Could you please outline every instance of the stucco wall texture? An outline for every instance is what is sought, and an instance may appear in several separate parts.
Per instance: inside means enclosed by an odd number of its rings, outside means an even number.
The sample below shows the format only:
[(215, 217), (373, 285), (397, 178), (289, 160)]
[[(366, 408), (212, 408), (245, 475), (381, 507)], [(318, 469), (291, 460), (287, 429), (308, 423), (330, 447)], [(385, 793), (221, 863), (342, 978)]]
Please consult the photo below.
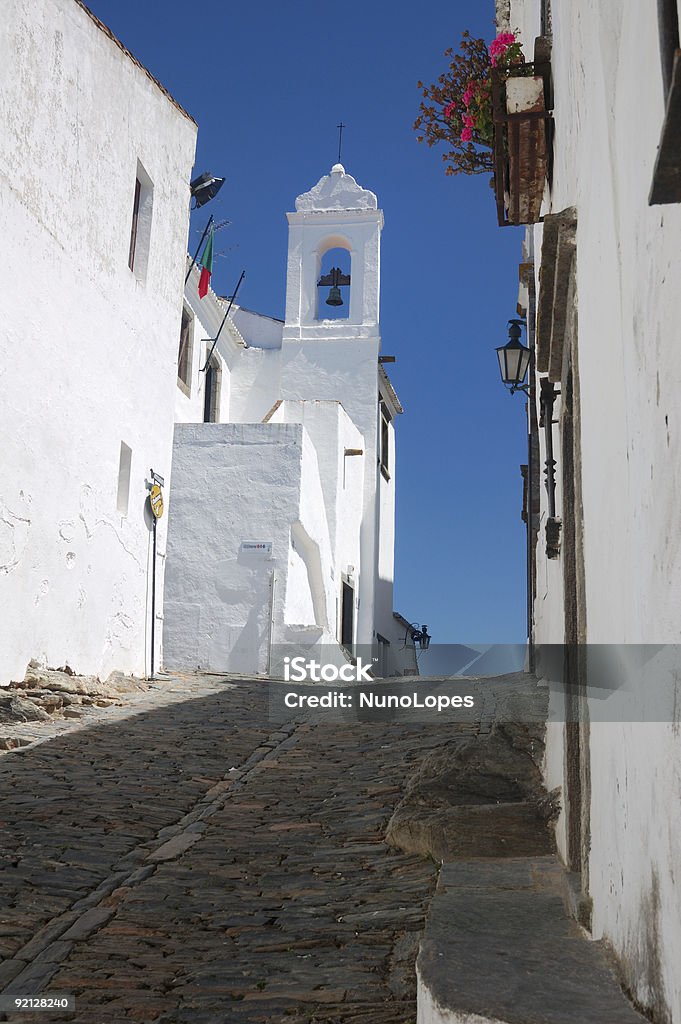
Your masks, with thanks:
[[(678, 716), (678, 655), (674, 673), (656, 663), (674, 657), (679, 648), (664, 647), (642, 674), (632, 644), (678, 645), (681, 596), (681, 550), (679, 520), (681, 485), (681, 349), (677, 343), (681, 312), (681, 208), (647, 205), (665, 110), (656, 0), (625, 4), (612, 0), (586, 4), (552, 0), (553, 43), (552, 68), (555, 99), (554, 174), (543, 212), (555, 213), (573, 206), (577, 213), (576, 264), (586, 627), (588, 645), (624, 645), (611, 650), (621, 679), (631, 678), (641, 701), (637, 721), (605, 720), (597, 699), (590, 699), (590, 802), (591, 844), (588, 856), (589, 894), (593, 900), (593, 936), (609, 939), (620, 958), (626, 983), (636, 999), (660, 1021), (681, 1022), (681, 856), (678, 838), (681, 833), (681, 753)], [(561, 642), (563, 588), (560, 563), (547, 564), (540, 544), (538, 554), (537, 642)], [(510, 29), (519, 31), (528, 55), (540, 30), (539, 0), (511, 0)], [(548, 786), (564, 784), (563, 730), (559, 722), (548, 733)], [(653, 673), (662, 683), (666, 712), (658, 714), (660, 690), (649, 685)], [(563, 820), (557, 833), (565, 854), (566, 836)], [(542, 229), (535, 228), (536, 253), (541, 251)], [(559, 494), (559, 513), (580, 515), (582, 510), (564, 510)], [(591, 683), (597, 679), (590, 656)]]
[[(3, 472), (0, 481), (0, 604), (4, 612), (0, 643), (0, 683), (22, 678), (30, 658), (106, 676), (113, 668), (143, 674), (149, 662), (150, 529), (143, 513), (150, 467), (169, 478), (178, 338), (189, 209), (188, 183), (194, 157), (196, 126), (129, 55), (73, 0), (13, 0), (4, 5), (0, 53), (0, 214), (3, 225), (0, 360), (0, 434), (3, 438)], [(134, 192), (139, 163), (154, 186), (146, 272), (139, 261), (136, 274), (128, 266)], [(118, 482), (121, 441), (132, 450), (127, 515), (118, 511)], [(164, 552), (165, 523), (159, 527), (159, 550)], [(161, 594), (163, 558), (159, 557), (159, 602)]]
[[(294, 643), (335, 643), (336, 628), (336, 596), (332, 573), (334, 562), (316, 451), (301, 421), (258, 424), (184, 424), (176, 426), (172, 502), (168, 544), (167, 595), (165, 610), (165, 660), (174, 667), (260, 674), (268, 672), (272, 646)], [(271, 545), (271, 552), (252, 549), (253, 542)], [(358, 536), (358, 519), (347, 527)]]

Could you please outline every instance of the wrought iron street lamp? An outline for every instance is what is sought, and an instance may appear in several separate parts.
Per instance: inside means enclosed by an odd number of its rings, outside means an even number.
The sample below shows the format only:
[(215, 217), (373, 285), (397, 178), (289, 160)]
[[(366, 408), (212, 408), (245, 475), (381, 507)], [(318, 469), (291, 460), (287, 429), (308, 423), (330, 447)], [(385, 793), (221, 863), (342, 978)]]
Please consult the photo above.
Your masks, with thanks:
[(431, 638), (431, 637), (428, 633), (428, 629), (426, 623), (419, 627), (418, 624), (412, 624), (412, 628), (411, 639), (414, 644), (418, 643), (422, 651), (428, 650)]
[(509, 327), (509, 340), (507, 344), (496, 349), (502, 381), (512, 394), (518, 391), (528, 392), (530, 386), (524, 383), (531, 360), (531, 350), (521, 343), (521, 329), (525, 322), (519, 319), (512, 319), (508, 321)]
[(225, 178), (216, 177), (209, 172), (205, 172), (191, 181), (190, 186), (191, 195), (195, 203), (194, 209), (200, 208), (216, 196), (224, 183)]

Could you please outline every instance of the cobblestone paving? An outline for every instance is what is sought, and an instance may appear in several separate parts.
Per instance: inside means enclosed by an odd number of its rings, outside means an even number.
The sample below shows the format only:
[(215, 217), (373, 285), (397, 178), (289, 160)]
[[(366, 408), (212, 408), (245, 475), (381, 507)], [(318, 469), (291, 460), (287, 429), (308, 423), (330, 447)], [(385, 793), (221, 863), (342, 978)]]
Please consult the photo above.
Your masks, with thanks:
[(409, 775), (432, 748), (480, 726), (298, 723), (268, 724), (265, 683), (245, 683), (231, 688), (212, 682), (213, 693), (66, 736), (0, 758), (2, 857), (0, 928), (0, 990), (24, 994), (67, 992), (77, 995), (76, 1014), (7, 1015), (6, 1020), (74, 1020), (84, 1022), (297, 1022), (311, 1024), (406, 1024), (415, 1021), (414, 955), (437, 871), (432, 861), (398, 852), (383, 844), (384, 829)]

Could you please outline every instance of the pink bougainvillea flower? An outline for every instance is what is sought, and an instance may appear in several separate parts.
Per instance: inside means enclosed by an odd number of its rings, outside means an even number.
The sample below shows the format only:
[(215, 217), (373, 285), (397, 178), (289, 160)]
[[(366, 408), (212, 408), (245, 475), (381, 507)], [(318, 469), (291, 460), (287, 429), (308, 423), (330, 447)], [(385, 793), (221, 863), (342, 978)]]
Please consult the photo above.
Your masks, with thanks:
[(471, 128), (475, 127), (475, 117), (469, 114), (465, 114), (462, 118), (463, 123), (465, 127)]
[(464, 142), (468, 142), (472, 141), (472, 131), (470, 127), (465, 127), (461, 134), (461, 140)]
[(450, 118), (455, 110), (456, 106), (455, 102), (451, 102), (445, 106), (443, 111), (445, 118)]
[(507, 48), (515, 42), (515, 35), (512, 33), (500, 33), (491, 43), (489, 47), (489, 52), (492, 59), (492, 63), (496, 65), (496, 59), (505, 52)]
[(466, 90), (463, 95), (463, 102), (468, 106), (473, 98), (475, 92), (474, 83), (470, 82)]

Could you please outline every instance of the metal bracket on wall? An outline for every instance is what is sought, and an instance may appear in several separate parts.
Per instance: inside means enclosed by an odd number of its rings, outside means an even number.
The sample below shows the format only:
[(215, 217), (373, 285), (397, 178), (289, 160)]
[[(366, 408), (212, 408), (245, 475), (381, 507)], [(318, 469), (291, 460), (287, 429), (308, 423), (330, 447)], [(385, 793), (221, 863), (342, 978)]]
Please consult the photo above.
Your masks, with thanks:
[(559, 557), (561, 545), (561, 539), (562, 521), (560, 517), (548, 517), (546, 524), (546, 554), (548, 559), (554, 559)]

